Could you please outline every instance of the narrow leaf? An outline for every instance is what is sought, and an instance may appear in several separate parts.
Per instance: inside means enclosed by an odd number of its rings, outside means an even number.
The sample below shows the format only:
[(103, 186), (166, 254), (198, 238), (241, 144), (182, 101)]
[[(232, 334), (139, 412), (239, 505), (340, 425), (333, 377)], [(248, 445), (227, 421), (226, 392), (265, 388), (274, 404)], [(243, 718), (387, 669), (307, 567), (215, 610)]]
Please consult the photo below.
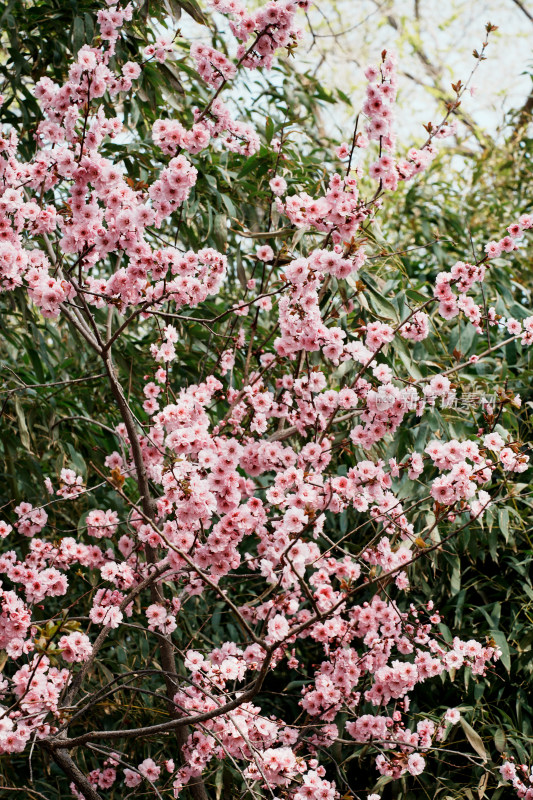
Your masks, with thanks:
[(24, 412), (19, 399), (16, 397), (14, 402), (16, 414), (19, 426), (19, 432), (21, 441), (25, 449), (31, 451), (31, 446), (29, 433)]
[(486, 762), (488, 758), (482, 739), (469, 723), (462, 717), (461, 717), (460, 721), (468, 741), (475, 752)]

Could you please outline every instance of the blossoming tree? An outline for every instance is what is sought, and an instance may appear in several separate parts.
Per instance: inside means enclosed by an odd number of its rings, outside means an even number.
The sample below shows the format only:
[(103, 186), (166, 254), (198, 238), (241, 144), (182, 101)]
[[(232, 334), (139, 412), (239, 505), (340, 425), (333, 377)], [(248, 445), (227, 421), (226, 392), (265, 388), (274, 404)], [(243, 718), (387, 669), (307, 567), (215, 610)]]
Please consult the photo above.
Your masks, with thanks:
[[(43, 76), (32, 89), (41, 111), (34, 155), (24, 155), (14, 129), (5, 126), (0, 141), (0, 289), (30, 303), (31, 313), (47, 325), (43, 346), (53, 351), (55, 329), (75, 340), (85, 372), (76, 379), (32, 381), (23, 387), (73, 392), (90, 382), (96, 411), (91, 417), (72, 405), (70, 416), (53, 422), (100, 429), (107, 447), (72, 449), (70, 464), (53, 464), (43, 452), (43, 475), (34, 477), (31, 496), (15, 499), (1, 510), (0, 649), (5, 652), (1, 690), (0, 754), (52, 763), (75, 796), (95, 800), (104, 796), (269, 797), (302, 800), (366, 797), (375, 800), (400, 778), (425, 781), (434, 760), (454, 757), (446, 737), (461, 723), (471, 746), (470, 762), (493, 780), (483, 743), (458, 710), (460, 688), (453, 706), (419, 704), (425, 685), (444, 686), (461, 673), (473, 680), (493, 673), (501, 654), (497, 641), (460, 640), (432, 602), (421, 603), (411, 591), (412, 578), (428, 560), (518, 494), (529, 457), (503, 422), (521, 400), (504, 386), (495, 401), (482, 400), (481, 421), (471, 435), (458, 439), (444, 418), (457, 399), (462, 375), (473, 375), (512, 342), (523, 348), (533, 343), (533, 317), (497, 313), (483, 282), (492, 265), (526, 244), (533, 217), (525, 212), (476, 256), (448, 265), (433, 282), (399, 288), (389, 248), (375, 233), (400, 183), (416, 180), (435, 157), (437, 143), (455, 132), (454, 113), (468, 84), (457, 83), (443, 121), (427, 124), (424, 144), (397, 153), (394, 124), (396, 58), (384, 50), (366, 71), (367, 93), (353, 130), (323, 164), (288, 108), (283, 122), (254, 125), (235, 101), (235, 84), (246, 81), (249, 104), (266, 89), (261, 74), (275, 68), (277, 55), (297, 45), (309, 0), (275, 0), (252, 12), (238, 0), (209, 0), (209, 12), (226, 20), (211, 44), (195, 41), (179, 65), (195, 87), (179, 109), (161, 104), (147, 142), (123, 126), (145, 71), (176, 59), (173, 37), (155, 34), (139, 62), (123, 60), (118, 47), (137, 9), (114, 2), (97, 14), (97, 39), (79, 48), (63, 85)], [(522, 796), (533, 798), (528, 770), (506, 759), (500, 773)], [(447, 337), (467, 329), (473, 352), (447, 351)], [(349, 762), (363, 753), (372, 754), (373, 772), (359, 776)], [(404, 448), (401, 432), (429, 420), (413, 447)]]

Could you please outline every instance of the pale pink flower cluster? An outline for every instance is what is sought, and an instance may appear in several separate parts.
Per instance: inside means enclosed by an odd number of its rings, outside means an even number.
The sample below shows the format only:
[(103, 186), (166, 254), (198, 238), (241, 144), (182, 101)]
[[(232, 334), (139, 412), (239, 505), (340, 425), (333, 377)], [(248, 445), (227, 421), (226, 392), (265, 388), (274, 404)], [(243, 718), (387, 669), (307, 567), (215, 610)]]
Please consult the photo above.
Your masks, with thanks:
[(196, 42), (191, 47), (190, 53), (195, 61), (198, 72), (201, 78), (207, 83), (217, 89), (224, 81), (232, 80), (236, 74), (236, 67), (224, 54), (209, 46), (200, 42)]
[[(298, 736), (297, 730), (284, 725), (281, 721), (263, 716), (259, 708), (249, 703), (243, 703), (239, 708), (229, 713), (207, 721), (205, 725), (205, 733), (199, 731), (191, 735), (186, 749), (187, 765), (179, 769), (173, 784), (176, 798), (187, 783), (201, 772), (211, 760), (228, 754), (234, 758), (245, 758), (248, 764), (244, 774), (248, 778), (259, 782), (264, 786), (296, 787), (291, 795), (296, 800), (336, 800), (335, 784), (325, 779), (325, 771), (316, 758), (297, 758), (293, 748)], [(251, 645), (243, 653), (229, 643), (212, 653), (209, 661), (192, 651), (187, 654), (186, 663), (199, 686), (213, 686), (213, 682), (233, 680), (242, 674), (247, 665), (253, 669), (261, 655), (256, 645)], [(174, 700), (183, 710), (201, 709), (207, 711), (215, 707), (206, 693), (191, 686), (176, 694)], [(318, 735), (317, 744), (321, 741)]]
[(158, 119), (154, 124), (152, 130), (152, 137), (154, 142), (165, 154), (174, 155), (181, 147), (192, 154), (197, 154), (207, 147), (211, 139), (211, 135), (209, 129), (205, 124), (200, 123), (194, 124), (191, 130), (187, 130), (178, 120), (164, 119)]
[[(366, 127), (366, 136), (358, 136), (355, 141), (356, 146), (361, 147), (367, 146), (368, 139), (379, 142), (380, 148), (379, 158), (369, 166), (369, 177), (379, 181), (380, 187), (391, 192), (397, 189), (400, 180), (409, 180), (427, 168), (435, 156), (436, 149), (430, 140), (420, 149), (413, 147), (407, 152), (407, 157), (396, 160), (392, 154), (395, 148), (396, 135), (394, 129), (394, 105), (397, 90), (396, 61), (395, 55), (384, 49), (380, 66), (368, 66), (365, 72), (368, 83), (363, 110), (369, 121)], [(349, 154), (348, 145), (340, 147), (339, 157), (344, 158)], [(446, 131), (441, 128), (438, 133), (441, 139), (444, 135), (451, 135), (451, 131)]]
[(159, 604), (151, 604), (146, 611), (146, 616), (149, 622), (148, 629), (153, 631), (156, 630), (164, 634), (171, 634), (177, 627), (176, 619), (175, 615), (168, 612), (166, 608)]
[[(446, 442), (434, 440), (426, 447), (425, 451), (440, 472), (448, 470), (447, 474), (441, 475), (432, 482), (431, 495), (439, 503), (443, 505), (450, 505), (463, 500), (471, 500), (480, 486), (488, 482), (491, 478), (494, 467), (492, 461), (487, 462), (483, 457), (477, 443), (470, 441), (460, 442), (453, 440)], [(489, 495), (485, 492), (479, 492), (479, 498), (482, 503), (488, 503)]]
[[(72, 671), (52, 666), (42, 648), (40, 621), (48, 598), (63, 597), (80, 572), (90, 587), (88, 634), (67, 621), (48, 651), (74, 665), (93, 661), (93, 624), (110, 637), (129, 620), (157, 642), (176, 631), (180, 610), (192, 598), (214, 592), (224, 606), (237, 568), (259, 583), (248, 603), (231, 609), (249, 629), (245, 644), (193, 645), (182, 659), (186, 676), (173, 698), (178, 714), (204, 714), (201, 725), (192, 726), (177, 770), (172, 759), (158, 762), (149, 757), (123, 772), (126, 788), (160, 780), (164, 768), (171, 776), (174, 794), (225, 758), (242, 764), (244, 778), (297, 800), (338, 800), (339, 792), (317, 757), (347, 731), (355, 742), (380, 744), (375, 766), (384, 777), (422, 774), (427, 753), (459, 717), (449, 708), (439, 724), (423, 718), (410, 730), (409, 697), (420, 683), (464, 667), (482, 676), (501, 655), (498, 649), (473, 640), (445, 642), (436, 630), (442, 619), (433, 606), (398, 605), (396, 594), (409, 591), (409, 569), (419, 551), (418, 522), (404, 499), (407, 481), (418, 481), (427, 467), (435, 514), (443, 510), (443, 524), (480, 516), (492, 500), (483, 488), (497, 471), (523, 473), (530, 461), (509, 435), (490, 430), (476, 441), (434, 440), (424, 450), (386, 461), (367, 451), (393, 435), (408, 414), (404, 388), (385, 359), (396, 335), (418, 343), (429, 336), (430, 316), (420, 308), (399, 324), (367, 317), (356, 325), (326, 324), (321, 294), (333, 284), (355, 277), (367, 258), (363, 241), (352, 241), (375, 207), (359, 197), (356, 177), (333, 174), (322, 198), (300, 193), (281, 201), (288, 184), (278, 176), (268, 182), (280, 210), (296, 226), (326, 233), (323, 246), (280, 267), (270, 244), (245, 254), (256, 270), (272, 270), (282, 289), (260, 299), (259, 309), (276, 301), (280, 335), (253, 358), (246, 381), (239, 381), (235, 355), (246, 351), (246, 301), (228, 307), (239, 327), (220, 347), (216, 369), (226, 383), (211, 375), (178, 389), (168, 381), (179, 351), (179, 328), (157, 317), (159, 336), (152, 344), (153, 374), (145, 376), (142, 395), (132, 399), (138, 443), (123, 421), (114, 430), (121, 444), (104, 459), (106, 468), (139, 479), (139, 455), (154, 494), (153, 519), (136, 510), (121, 515), (95, 496), (75, 538), (49, 527), (46, 508), (23, 502), (16, 506), (14, 526), (0, 521), (1, 540), (12, 538), (14, 548), (0, 555), (0, 572), (13, 588), (0, 589), (0, 646), (14, 663), (9, 680), (0, 680), (0, 752), (19, 753), (32, 738), (53, 734), (60, 721), (59, 703)], [(223, 149), (249, 157), (260, 149), (260, 139), (252, 126), (234, 120), (219, 96), (196, 116), (190, 131), (178, 120), (158, 119), (153, 126), (153, 142), (171, 159), (150, 185), (134, 189), (121, 168), (99, 154), (103, 141), (121, 133), (120, 117), (106, 118), (100, 98), (129, 91), (141, 68), (129, 61), (118, 74), (109, 65), (122, 24), (133, 11), (113, 4), (98, 15), (104, 48), (82, 47), (63, 87), (41, 78), (35, 92), (45, 116), (37, 131), (37, 154), (28, 164), (21, 161), (14, 132), (0, 136), (0, 280), (4, 291), (23, 286), (44, 315), (71, 314), (82, 297), (88, 308), (129, 309), (145, 323), (152, 310), (169, 312), (198, 305), (220, 290), (227, 272), (227, 257), (209, 247), (196, 252), (152, 245), (152, 232), (188, 200), (199, 172), (180, 150), (196, 155), (216, 140)], [(388, 190), (419, 172), (434, 156), (431, 144), (394, 161), (393, 105), (396, 91), (395, 60), (386, 52), (379, 68), (369, 68), (365, 111), (370, 123), (356, 145), (379, 142), (380, 156), (370, 172)], [(251, 15), (238, 0), (211, 0), (211, 8), (231, 15), (243, 67), (270, 67), (275, 51), (298, 41), (294, 15), (308, 0), (269, 2)], [(304, 743), (301, 730), (238, 695), (265, 668), (300, 669), (301, 650), (319, 653), (299, 700), (303, 711), (316, 721)], [(437, 278), (436, 295), (444, 319), (463, 312), (480, 331), (483, 312), (467, 294), (484, 276), (485, 264), (458, 263)], [(338, 558), (329, 530), (345, 512), (374, 527), (376, 535), (356, 556), (346, 549)], [(212, 48), (197, 44), (191, 49), (201, 75), (216, 88), (234, 77), (237, 66)], [(80, 475), (65, 467), (56, 492), (48, 478), (49, 503), (72, 502), (74, 510), (88, 495)], [(423, 389), (410, 385), (418, 416), (454, 389), (446, 374), (436, 374)], [(118, 754), (113, 754), (87, 776), (93, 786), (107, 790), (117, 781)], [(173, 599), (140, 597), (140, 586), (153, 569), (153, 558)], [(525, 214), (500, 243), (487, 245), (487, 257), (514, 250), (517, 237), (533, 224)], [(533, 338), (533, 319), (505, 321), (507, 332), (529, 344)], [(55, 240), (63, 263), (76, 269), (63, 273), (40, 248), (45, 234)], [(145, 57), (163, 61), (173, 46), (161, 36), (145, 50)], [(512, 762), (501, 767), (520, 795), (530, 797)], [(340, 432), (346, 453), (344, 472), (332, 470), (339, 453)], [(42, 205), (33, 198), (55, 191), (62, 204)], [(320, 369), (320, 357), (340, 368), (333, 378)], [(373, 585), (390, 579), (392, 598)], [(252, 275), (244, 282), (248, 292), (263, 282)], [(351, 384), (338, 375), (357, 364)], [(213, 427), (213, 407), (225, 409)], [(350, 430), (333, 428), (340, 417)]]
[[(251, 14), (239, 0), (209, 0), (209, 4), (213, 9), (233, 16), (235, 20), (230, 22), (230, 27), (233, 33), (242, 44), (238, 47), (237, 58), (248, 69), (264, 68), (271, 69), (273, 62), (273, 57), (277, 49), (293, 46), (300, 40), (302, 33), (295, 25), (295, 18), (298, 8), (307, 9), (311, 0), (272, 0)], [(253, 41), (249, 43), (250, 37), (254, 37)]]
[[(118, 778), (117, 768), (123, 760), (118, 753), (111, 753), (109, 757), (104, 760), (101, 768), (97, 768), (90, 771), (87, 776), (90, 785), (96, 789), (109, 790), (116, 782)], [(126, 768), (123, 773), (125, 786), (132, 789), (142, 783), (143, 778), (152, 784), (160, 777), (161, 769), (152, 758), (146, 758), (134, 769)], [(73, 796), (80, 800), (85, 798), (72, 782), (70, 788)], [(174, 772), (174, 763), (171, 758), (164, 763), (168, 772)]]
[(276, 176), (269, 180), (269, 186), (274, 195), (278, 197), (282, 195), (286, 192), (287, 188), (287, 182), (282, 176)]
[[(463, 262), (457, 262), (449, 272), (442, 272), (437, 275), (435, 283), (434, 296), (439, 302), (439, 315), (448, 321), (463, 311), (469, 320), (475, 327), (478, 332), (482, 332), (482, 309), (466, 294), (475, 283), (481, 283), (485, 276), (485, 264), (474, 265)], [(452, 287), (459, 289), (459, 296), (454, 292)]]
[(417, 311), (407, 323), (400, 328), (400, 333), (402, 337), (413, 341), (423, 341), (429, 334), (429, 317), (424, 311)]
[[(421, 149), (411, 148), (406, 157), (397, 161), (391, 154), (395, 147), (394, 116), (393, 108), (396, 96), (396, 74), (395, 57), (387, 51), (383, 51), (381, 64), (377, 67), (369, 66), (364, 73), (369, 82), (363, 110), (369, 121), (364, 134), (358, 133), (353, 141), (356, 148), (366, 148), (370, 139), (379, 143), (379, 157), (369, 168), (370, 177), (380, 181), (380, 189), (395, 191), (400, 180), (409, 180), (427, 168), (437, 152), (431, 140)], [(312, 227), (319, 231), (329, 232), (334, 243), (350, 240), (361, 226), (373, 213), (373, 204), (364, 202), (359, 196), (356, 177), (352, 175), (341, 176), (335, 173), (330, 180), (327, 193), (323, 197), (315, 198), (303, 192), (286, 198), (285, 203), (276, 197), (276, 205), (279, 212), (285, 214), (296, 227)], [(337, 151), (338, 158), (344, 159), (349, 156), (351, 148), (345, 142)], [(417, 335), (418, 328), (415, 321), (407, 330)], [(276, 190), (274, 194), (283, 194), (287, 185)], [(423, 315), (417, 318), (424, 331)], [(360, 173), (359, 166), (354, 172)]]
[[(55, 730), (53, 726), (44, 721), (49, 714), (56, 716), (62, 691), (68, 683), (70, 675), (68, 670), (51, 667), (49, 658), (45, 655), (36, 656), (12, 675), (12, 692), (19, 701), (19, 708), (15, 710), (0, 709), (0, 754), (22, 752), (33, 735), (38, 739), (45, 737)], [(7, 682), (3, 681), (0, 691), (5, 692)]]
[[(321, 665), (316, 673), (314, 685), (304, 688), (301, 704), (308, 714), (333, 721), (340, 710), (357, 710), (360, 706), (362, 698), (358, 685), (366, 677), (366, 684), (370, 678), (371, 686), (363, 692), (365, 700), (380, 709), (392, 699), (398, 701), (395, 707), (407, 711), (409, 706), (407, 694), (421, 681), (466, 664), (477, 674), (483, 673), (489, 663), (499, 657), (499, 652), (491, 647), (484, 648), (474, 641), (464, 642), (456, 638), (451, 649), (432, 635), (432, 626), (440, 621), (439, 615), (433, 615), (424, 623), (419, 610), (411, 606), (409, 612), (403, 614), (392, 604), (374, 597), (373, 601), (354, 608), (350, 611), (351, 623), (344, 622), (337, 635), (342, 637), (342, 647), (332, 651), (326, 650), (328, 658)], [(396, 778), (407, 772), (417, 774), (423, 770), (425, 762), (417, 758), (409, 759), (414, 750), (428, 750), (441, 731), (429, 720), (419, 721), (415, 734), (406, 728), (400, 711), (396, 710), (390, 715), (365, 713), (346, 723), (346, 730), (358, 742), (377, 741), (382, 750), (395, 752), (394, 759), (379, 755), (376, 761), (379, 772)], [(364, 656), (348, 645), (355, 637), (362, 638), (367, 649)], [(458, 718), (452, 709), (445, 720), (453, 724)], [(394, 650), (404, 656), (411, 656), (410, 660), (393, 659)], [(320, 639), (326, 648), (327, 638)], [(405, 756), (398, 759), (398, 750)], [(432, 604), (428, 604), (428, 612), (432, 611)]]
[(144, 50), (144, 55), (148, 60), (153, 58), (160, 63), (164, 63), (173, 52), (174, 48), (172, 38), (168, 33), (157, 37), (154, 43), (147, 46)]
[[(210, 106), (208, 113), (202, 123), (208, 128), (211, 137), (219, 141), (223, 148), (235, 153), (250, 156), (259, 151), (260, 145), (260, 139), (254, 127), (248, 123), (234, 120), (227, 106), (219, 97)], [(200, 113), (198, 110), (195, 114), (199, 120)]]
[(10, 657), (15, 658), (23, 651), (25, 643), (31, 623), (31, 614), (24, 602), (20, 599), (14, 591), (5, 590), (0, 587), (0, 649), (6, 650)]
[(117, 512), (112, 510), (103, 511), (103, 510), (96, 509), (89, 512), (86, 517), (87, 533), (92, 536), (99, 538), (105, 537), (110, 538), (116, 533), (119, 521)]
[[(196, 181), (197, 171), (183, 155), (176, 155), (146, 191), (135, 191), (130, 187), (119, 169), (97, 152), (106, 135), (112, 138), (123, 128), (118, 118), (107, 119), (100, 108), (85, 120), (82, 111), (84, 104), (101, 97), (107, 89), (111, 95), (128, 90), (139, 73), (138, 65), (129, 62), (124, 67), (125, 77), (115, 78), (108, 65), (110, 51), (83, 46), (64, 86), (59, 87), (47, 78), (40, 79), (34, 92), (46, 117), (39, 127), (38, 143), (40, 148), (32, 162), (21, 164), (16, 157), (17, 140), (14, 133), (0, 142), (4, 155), (0, 163), (3, 185), (0, 201), (0, 283), (3, 289), (12, 289), (26, 281), (30, 296), (45, 316), (57, 316), (62, 303), (72, 299), (76, 292), (72, 283), (51, 270), (49, 259), (38, 249), (25, 250), (22, 243), (24, 234), (55, 233), (59, 227), (61, 250), (78, 258), (83, 279), (81, 285), (88, 303), (101, 308), (108, 298), (119, 299), (122, 307), (147, 299), (156, 303), (162, 301), (166, 283), (150, 284), (150, 273), (155, 280), (165, 278), (165, 267), (177, 267), (174, 273), (179, 275), (169, 284), (173, 299), (187, 294), (186, 302), (200, 302), (205, 296), (195, 281), (182, 280), (193, 276), (194, 259), (186, 262), (179, 251), (153, 251), (145, 239), (146, 227), (159, 225), (185, 201)], [(154, 127), (154, 138), (171, 154), (182, 146), (196, 153), (208, 144), (210, 136), (226, 130), (226, 147), (250, 153), (259, 147), (257, 135), (247, 124), (234, 122), (222, 102), (213, 103), (211, 118), (187, 131), (177, 123), (158, 121)], [(60, 183), (71, 184), (67, 199), (69, 214), (58, 214), (52, 206), (40, 207), (36, 202), (24, 201), (20, 183), (37, 190), (52, 189)], [(124, 250), (130, 262), (106, 278), (90, 274), (89, 269), (116, 249)], [(103, 13), (103, 25), (112, 24), (116, 30), (131, 13), (114, 9)], [(208, 292), (219, 284), (215, 276), (222, 264), (205, 251), (212, 274), (206, 281)], [(197, 279), (202, 280), (207, 262), (198, 271)], [(54, 149), (46, 149), (45, 142), (53, 142)]]
[[(365, 407), (359, 418), (363, 424), (359, 423), (352, 428), (350, 435), (350, 441), (368, 451), (374, 443), (382, 439), (388, 434), (394, 433), (402, 422), (409, 409), (404, 400), (403, 391), (390, 382), (383, 383), (375, 390), (370, 382), (360, 378), (356, 384), (355, 388), (360, 399), (364, 399)], [(378, 340), (380, 344), (387, 340), (389, 333), (380, 331)], [(376, 323), (377, 326), (383, 323)]]
[(332, 252), (321, 250), (314, 251), (307, 259), (301, 258), (291, 262), (284, 270), (284, 274), (290, 285), (290, 293), (280, 299), (278, 306), (281, 336), (275, 340), (274, 346), (279, 355), (292, 357), (296, 352), (303, 350), (310, 352), (321, 350), (325, 357), (337, 363), (344, 350), (345, 332), (339, 327), (327, 327), (323, 324), (319, 304), (319, 289), (324, 276), (332, 275), (338, 278), (345, 278), (357, 272), (365, 260), (364, 249), (359, 249), (354, 257), (344, 258), (340, 248), (335, 248)]
[(23, 502), (14, 508), (19, 520), (15, 521), (15, 526), (20, 533), (26, 536), (31, 537), (39, 533), (47, 523), (48, 516), (44, 508), (35, 508), (29, 503)]
[(235, 362), (235, 356), (233, 350), (226, 350), (222, 352), (219, 361), (219, 369), (221, 374), (224, 375), (233, 369)]
[[(432, 482), (431, 494), (438, 503), (448, 505), (464, 500), (469, 502), (471, 508), (475, 508), (479, 511), (488, 507), (490, 496), (484, 491), (477, 488), (489, 482), (498, 463), (487, 457), (488, 453), (482, 451), (477, 443), (472, 441), (459, 442), (455, 439), (445, 442), (434, 440), (427, 446), (425, 451), (439, 471), (450, 470), (447, 474), (440, 476)], [(505, 471), (522, 472), (526, 470), (529, 464), (529, 456), (521, 451), (518, 446), (503, 447), (503, 440), (499, 434), (490, 434), (485, 437), (485, 446), (494, 451), (499, 451), (499, 464)], [(474, 505), (471, 501), (477, 490), (477, 500)]]
[(184, 156), (179, 155), (171, 160), (167, 168), (162, 171), (159, 179), (154, 182), (150, 188), (149, 195), (156, 212), (156, 224), (160, 222), (178, 208), (187, 198), (191, 188), (196, 184), (197, 171), (187, 160)]
[[(367, 135), (370, 140), (378, 141), (385, 150), (390, 151), (394, 150), (395, 143), (393, 106), (396, 98), (397, 85), (396, 70), (396, 58), (394, 54), (388, 51), (384, 50), (382, 54), (382, 60), (379, 66), (368, 66), (365, 71), (365, 76), (369, 83), (367, 87), (365, 101), (362, 108), (363, 112), (369, 120), (366, 131)], [(384, 171), (389, 172), (392, 166), (383, 164)], [(371, 177), (383, 177), (380, 175), (374, 174), (371, 168)]]
[[(158, 279), (151, 289), (149, 295), (154, 302), (160, 302), (164, 299), (170, 299), (174, 304), (174, 308), (179, 309), (185, 305), (194, 306), (204, 301), (208, 295), (215, 295), (219, 290), (227, 270), (227, 258), (211, 248), (205, 248), (196, 253), (189, 251), (184, 253), (172, 247), (157, 250), (150, 255), (150, 263), (153, 277)], [(120, 286), (108, 281), (108, 291), (120, 297), (125, 302), (137, 302), (128, 291), (128, 286)], [(173, 334), (170, 341), (166, 336), (169, 345), (173, 345), (178, 340)], [(164, 357), (162, 353), (159, 360), (171, 361), (174, 357)], [(146, 274), (146, 266), (140, 274)], [(139, 292), (135, 293), (139, 298)]]
[(533, 216), (530, 214), (523, 214), (517, 221), (513, 223), (507, 228), (509, 234), (498, 241), (489, 241), (485, 246), (485, 251), (489, 259), (500, 257), (502, 253), (509, 253), (518, 248), (516, 239), (521, 237), (524, 231), (533, 227)]
[(71, 469), (63, 468), (60, 473), (60, 487), (57, 491), (57, 495), (67, 498), (73, 498), (80, 494), (84, 489), (82, 476), (77, 475), (75, 471)]
[(126, 6), (122, 9), (118, 7), (118, 0), (112, 0), (107, 4), (111, 6), (108, 10), (102, 9), (97, 13), (97, 19), (100, 30), (100, 35), (103, 40), (109, 42), (109, 50), (110, 54), (114, 53), (115, 45), (118, 38), (120, 29), (124, 23), (132, 18), (133, 7), (131, 3)]
[(525, 764), (515, 764), (513, 760), (506, 760), (499, 768), (500, 773), (503, 780), (511, 782), (513, 788), (516, 792), (518, 798), (525, 800), (533, 800), (533, 768), (529, 767)]
[(352, 238), (360, 226), (368, 217), (370, 212), (363, 200), (359, 198), (356, 178), (352, 176), (344, 177), (336, 173), (330, 178), (327, 193), (323, 196), (315, 199), (306, 193), (291, 195), (283, 203), (277, 196), (276, 205), (279, 212), (286, 215), (296, 227), (312, 227), (319, 231), (331, 233), (334, 242), (338, 243)]
[[(483, 330), (482, 320), (484, 316), (482, 306), (476, 303), (467, 293), (476, 283), (482, 283), (485, 277), (486, 269), (485, 261), (501, 256), (504, 253), (510, 253), (519, 248), (518, 239), (523, 235), (524, 231), (533, 227), (533, 216), (526, 213), (508, 227), (509, 234), (499, 241), (488, 242), (485, 246), (486, 257), (478, 263), (473, 265), (469, 263), (460, 261), (453, 266), (449, 272), (442, 272), (437, 275), (435, 283), (434, 296), (439, 302), (439, 314), (446, 320), (454, 318), (462, 311), (480, 334)], [(528, 318), (524, 323), (525, 331), (522, 339), (525, 344), (531, 344), (533, 340), (533, 318)], [(511, 318), (507, 323), (507, 327), (510, 333), (517, 335), (521, 333), (522, 329), (520, 322)], [(497, 319), (494, 309), (490, 307), (488, 314), (487, 325), (497, 325)], [(458, 295), (454, 290), (458, 290)]]
[(58, 646), (61, 651), (62, 658), (68, 663), (83, 662), (90, 658), (92, 651), (92, 646), (87, 635), (77, 631), (63, 636), (58, 640)]

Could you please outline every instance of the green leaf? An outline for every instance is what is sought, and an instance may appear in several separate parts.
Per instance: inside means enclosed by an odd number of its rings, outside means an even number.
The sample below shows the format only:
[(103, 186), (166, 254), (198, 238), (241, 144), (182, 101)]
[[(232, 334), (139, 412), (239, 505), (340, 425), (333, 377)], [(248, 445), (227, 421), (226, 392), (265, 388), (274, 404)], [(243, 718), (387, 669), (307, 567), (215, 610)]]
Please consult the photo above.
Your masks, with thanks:
[(271, 117), (267, 117), (266, 123), (265, 134), (266, 140), (269, 145), (272, 140), (274, 133), (274, 124)]
[(352, 102), (350, 98), (341, 90), (337, 88), (336, 91), (338, 96), (342, 101), (351, 106), (352, 106)]
[(85, 28), (83, 19), (80, 17), (75, 17), (73, 23), (73, 28), (72, 37), (74, 53), (78, 52), (85, 42)]
[(239, 179), (244, 177), (250, 173), (256, 168), (258, 160), (258, 155), (254, 155), (248, 158), (238, 175)]
[(367, 276), (360, 273), (357, 278), (364, 283), (366, 287), (368, 299), (371, 305), (378, 314), (388, 320), (393, 319), (394, 321), (398, 321), (398, 312), (391, 302), (387, 299), (376, 289), (372, 286)]
[(394, 348), (406, 368), (409, 375), (417, 379), (423, 378), (422, 374), (413, 358), (411, 356), (408, 346), (404, 340), (398, 337), (394, 341)]
[(247, 280), (246, 273), (243, 266), (242, 259), (241, 251), (239, 246), (236, 253), (236, 262), (237, 276), (242, 287), (245, 291), (247, 284)]
[(226, 208), (228, 215), (233, 218), (237, 217), (237, 212), (235, 206), (233, 202), (229, 196), (225, 194), (221, 194), (220, 197)]
[(507, 741), (505, 731), (501, 728), (497, 728), (494, 734), (494, 743), (496, 748), (501, 754), (506, 748)]
[(185, 90), (179, 77), (179, 73), (173, 64), (166, 62), (161, 64), (159, 68), (165, 74), (168, 81), (170, 85), (177, 92), (181, 95), (185, 94)]
[(25, 415), (19, 398), (15, 396), (14, 404), (19, 427), (19, 433), (22, 444), (26, 450), (31, 451), (31, 446), (30, 437)]
[(222, 252), (224, 252), (226, 248), (227, 238), (227, 218), (225, 213), (217, 213), (214, 218), (213, 229), (213, 235), (218, 248)]
[(499, 509), (498, 514), (499, 527), (503, 534), (506, 544), (509, 539), (509, 513), (508, 509), (504, 507)]
[(310, 682), (307, 680), (296, 680), (289, 682), (289, 683), (283, 691), (286, 692), (292, 691), (293, 689), (300, 688), (306, 685)]
[(177, 0), (163, 0), (166, 9), (169, 15), (174, 21), (178, 21), (181, 17), (181, 3)]
[(176, 3), (187, 13), (191, 16), (193, 20), (200, 24), (205, 25), (209, 24), (206, 18), (196, 0), (175, 0)]

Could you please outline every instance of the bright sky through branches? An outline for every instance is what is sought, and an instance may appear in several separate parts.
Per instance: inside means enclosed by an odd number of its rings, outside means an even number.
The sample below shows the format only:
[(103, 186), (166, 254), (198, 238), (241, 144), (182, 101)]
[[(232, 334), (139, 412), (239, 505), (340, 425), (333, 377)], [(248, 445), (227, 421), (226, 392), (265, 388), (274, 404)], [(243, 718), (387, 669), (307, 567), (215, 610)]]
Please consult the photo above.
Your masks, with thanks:
[[(309, 35), (305, 44), (298, 49), (296, 60), (299, 65), (310, 65), (328, 88), (339, 88), (355, 100), (355, 109), (363, 86), (362, 69), (383, 46), (396, 49), (402, 66), (399, 77), (399, 107), (409, 107), (409, 114), (400, 115), (398, 130), (400, 138), (423, 133), (419, 123), (428, 122), (426, 118), (437, 84), (449, 91), (451, 82), (466, 80), (474, 62), (472, 50), (481, 46), (485, 23), (489, 21), (498, 26), (487, 51), (487, 59), (475, 76), (474, 85), (477, 89), (473, 97), (464, 97), (464, 109), (476, 123), (493, 135), (501, 122), (503, 113), (520, 106), (526, 99), (531, 87), (531, 79), (525, 71), (528, 64), (533, 64), (533, 2), (526, 0), (519, 5), (515, 0), (454, 0), (444, 3), (434, 0), (390, 0), (386, 2), (371, 0), (330, 0), (317, 5), (309, 16), (316, 38)], [(317, 51), (323, 56), (317, 70)], [(344, 35), (332, 37), (344, 31)]]

